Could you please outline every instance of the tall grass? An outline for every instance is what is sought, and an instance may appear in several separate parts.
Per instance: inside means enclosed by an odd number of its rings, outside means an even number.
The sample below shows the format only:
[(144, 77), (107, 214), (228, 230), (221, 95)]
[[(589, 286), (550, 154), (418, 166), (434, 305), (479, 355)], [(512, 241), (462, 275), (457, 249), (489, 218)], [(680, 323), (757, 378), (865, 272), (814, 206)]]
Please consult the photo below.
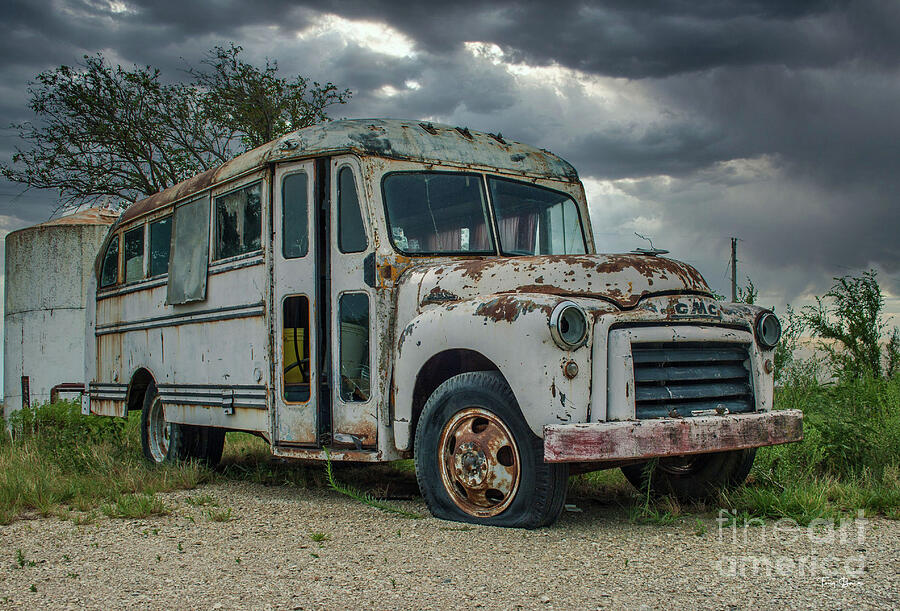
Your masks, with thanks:
[(101, 506), (116, 506), (124, 495), (139, 493), (146, 495), (177, 489), (192, 488), (209, 479), (209, 472), (198, 464), (190, 462), (174, 465), (151, 466), (142, 459), (137, 419), (123, 420), (81, 416), (78, 403), (60, 402), (23, 410), (14, 414), (0, 433), (0, 523), (7, 523), (26, 513), (33, 512), (41, 515), (64, 514), (64, 509), (89, 511)]

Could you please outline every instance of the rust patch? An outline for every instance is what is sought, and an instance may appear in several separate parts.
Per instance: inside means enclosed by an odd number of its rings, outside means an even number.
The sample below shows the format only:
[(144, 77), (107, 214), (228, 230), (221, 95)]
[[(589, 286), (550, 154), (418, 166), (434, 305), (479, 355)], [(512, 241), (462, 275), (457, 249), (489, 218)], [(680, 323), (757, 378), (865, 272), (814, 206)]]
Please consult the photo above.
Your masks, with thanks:
[(531, 300), (519, 298), (512, 295), (502, 295), (480, 305), (476, 308), (476, 314), (498, 322), (502, 321), (511, 322), (515, 321), (519, 316), (537, 310), (544, 310), (549, 307), (543, 304), (538, 304)]

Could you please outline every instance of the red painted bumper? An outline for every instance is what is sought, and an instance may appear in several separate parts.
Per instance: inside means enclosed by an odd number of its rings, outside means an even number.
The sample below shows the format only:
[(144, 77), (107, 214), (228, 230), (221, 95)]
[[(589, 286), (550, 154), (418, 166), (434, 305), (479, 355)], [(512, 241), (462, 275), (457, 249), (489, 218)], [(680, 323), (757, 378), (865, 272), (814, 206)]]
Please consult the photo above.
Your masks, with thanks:
[(794, 442), (802, 439), (802, 412), (798, 410), (780, 410), (760, 413), (660, 419), (544, 426), (544, 458), (546, 462), (618, 461), (743, 449)]

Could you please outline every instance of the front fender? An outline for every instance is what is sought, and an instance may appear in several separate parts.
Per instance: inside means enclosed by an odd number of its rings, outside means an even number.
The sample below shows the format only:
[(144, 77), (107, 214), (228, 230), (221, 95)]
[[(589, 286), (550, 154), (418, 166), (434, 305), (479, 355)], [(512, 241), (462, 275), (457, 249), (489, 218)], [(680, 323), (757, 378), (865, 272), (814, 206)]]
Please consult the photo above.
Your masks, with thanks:
[[(537, 436), (542, 437), (544, 425), (586, 421), (590, 396), (591, 374), (590, 357), (592, 328), (588, 332), (588, 342), (574, 351), (560, 349), (550, 335), (549, 316), (555, 306), (566, 299), (557, 296), (518, 293), (488, 295), (465, 301), (429, 306), (406, 324), (399, 336), (395, 352), (394, 396), (396, 401), (393, 428), (397, 450), (410, 450), (412, 443), (413, 393), (420, 370), (435, 355), (448, 350), (459, 349), (476, 351), (494, 363), (509, 384), (528, 426)], [(570, 360), (578, 365), (578, 374), (571, 380), (564, 375), (563, 367)], [(592, 325), (593, 317), (588, 316), (588, 325)]]

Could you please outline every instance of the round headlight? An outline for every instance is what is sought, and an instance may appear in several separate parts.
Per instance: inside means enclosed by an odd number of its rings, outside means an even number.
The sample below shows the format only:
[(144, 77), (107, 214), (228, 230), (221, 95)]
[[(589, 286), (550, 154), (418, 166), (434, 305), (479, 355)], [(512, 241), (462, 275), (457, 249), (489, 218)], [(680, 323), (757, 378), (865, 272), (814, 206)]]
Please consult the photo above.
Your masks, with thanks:
[(555, 342), (562, 348), (569, 350), (577, 348), (585, 342), (588, 328), (587, 319), (583, 310), (576, 304), (570, 301), (566, 301), (557, 305), (551, 313), (549, 323), (551, 334)]
[(780, 323), (775, 315), (771, 312), (764, 312), (757, 318), (756, 325), (756, 336), (759, 343), (765, 348), (770, 349), (775, 347), (779, 340), (782, 332)]

